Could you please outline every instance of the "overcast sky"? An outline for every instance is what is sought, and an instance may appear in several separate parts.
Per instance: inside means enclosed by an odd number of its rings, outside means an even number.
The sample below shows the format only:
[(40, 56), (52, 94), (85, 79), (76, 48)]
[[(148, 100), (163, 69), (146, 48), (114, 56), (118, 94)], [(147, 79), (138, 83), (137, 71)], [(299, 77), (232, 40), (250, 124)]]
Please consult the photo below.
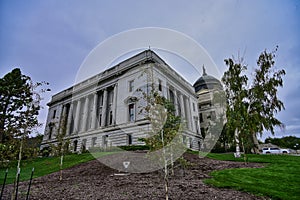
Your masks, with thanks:
[[(153, 0), (149, 1), (129, 0), (112, 1), (90, 0), (83, 1), (77, 0), (51, 0), (47, 1), (29, 0), (25, 1), (9, 0), (0, 0), (0, 76), (2, 77), (16, 67), (20, 67), (24, 74), (31, 76), (34, 81), (49, 81), (52, 94), (45, 95), (44, 106), (50, 100), (50, 96), (73, 85), (80, 66), (86, 57), (97, 45), (115, 34), (132, 29), (147, 27), (160, 27), (178, 31), (192, 38), (206, 50), (213, 60), (222, 74), (226, 70), (224, 59), (240, 53), (244, 58), (250, 71), (254, 68), (259, 54), (265, 49), (272, 51), (277, 44), (279, 48), (275, 61), (279, 69), (284, 68), (287, 74), (284, 79), (284, 88), (280, 89), (279, 96), (284, 102), (286, 109), (277, 116), (287, 126), (285, 130), (277, 130), (275, 136), (292, 135), (300, 137), (300, 83), (300, 14), (299, 1), (285, 0), (256, 0), (248, 1), (244, 0), (184, 1), (159, 1)], [(48, 109), (44, 109), (40, 115), (41, 122), (45, 122)], [(173, 64), (172, 60), (166, 60)], [(193, 78), (190, 82), (196, 81)]]

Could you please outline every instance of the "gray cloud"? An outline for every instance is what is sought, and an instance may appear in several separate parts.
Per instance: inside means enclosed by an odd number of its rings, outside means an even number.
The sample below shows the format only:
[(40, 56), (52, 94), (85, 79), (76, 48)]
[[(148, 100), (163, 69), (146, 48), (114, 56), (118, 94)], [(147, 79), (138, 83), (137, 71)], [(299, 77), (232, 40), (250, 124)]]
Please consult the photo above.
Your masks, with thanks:
[[(299, 119), (300, 115), (297, 111), (300, 106), (299, 82), (300, 78), (300, 60), (299, 56), (300, 50), (300, 14), (298, 1), (241, 1), (237, 0), (221, 1), (190, 1), (186, 2), (180, 1), (104, 1), (36, 1), (32, 0), (24, 2), (14, 1), (5, 1), (0, 3), (0, 41), (1, 45), (0, 54), (0, 75), (2, 76), (14, 67), (21, 67), (23, 72), (31, 76), (35, 81), (44, 80), (49, 81), (53, 90), (52, 94), (68, 87), (74, 83), (76, 74), (83, 60), (96, 45), (113, 35), (129, 29), (153, 26), (174, 29), (190, 36), (203, 46), (208, 52), (222, 73), (226, 69), (223, 60), (239, 52), (244, 55), (246, 61), (252, 69), (260, 52), (266, 48), (271, 51), (278, 44), (279, 50), (276, 59), (277, 67), (285, 67), (287, 74), (284, 80), (284, 88), (280, 90), (280, 95), (286, 106), (286, 110), (277, 116), (289, 127), (295, 127), (291, 132), (287, 131), (283, 133), (278, 130), (278, 134), (300, 134), (299, 122), (291, 119)], [(47, 111), (43, 111), (40, 118), (44, 121)], [(44, 105), (51, 95), (47, 95)]]

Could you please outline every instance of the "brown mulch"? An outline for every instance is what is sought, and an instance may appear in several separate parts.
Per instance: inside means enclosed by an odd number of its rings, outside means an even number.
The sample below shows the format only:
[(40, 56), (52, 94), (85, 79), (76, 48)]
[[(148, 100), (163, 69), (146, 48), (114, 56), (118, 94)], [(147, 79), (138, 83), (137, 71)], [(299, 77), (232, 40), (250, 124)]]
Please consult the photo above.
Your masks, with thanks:
[[(108, 167), (96, 160), (95, 160), (72, 167), (63, 171), (63, 180), (59, 182), (59, 172), (54, 173), (34, 179), (31, 188), (30, 199), (102, 199), (113, 199), (117, 200), (138, 199), (165, 199), (165, 191), (162, 170), (149, 173), (140, 173), (125, 175), (115, 175), (118, 171)], [(175, 168), (174, 176), (170, 177), (169, 184), (169, 199), (176, 200), (221, 199), (265, 199), (245, 192), (237, 191), (231, 189), (217, 188), (202, 183), (204, 179), (210, 178), (209, 174), (211, 171), (229, 168), (236, 168), (249, 167), (253, 168), (262, 166), (261, 164), (253, 163), (249, 163), (245, 167), (244, 163), (225, 161), (220, 161), (207, 158), (199, 158), (198, 156), (190, 154), (184, 154), (185, 158), (193, 164), (185, 171), (179, 168)], [(20, 183), (19, 191), (19, 199), (25, 199), (28, 185), (28, 181)], [(3, 199), (10, 199), (12, 185), (6, 186)]]

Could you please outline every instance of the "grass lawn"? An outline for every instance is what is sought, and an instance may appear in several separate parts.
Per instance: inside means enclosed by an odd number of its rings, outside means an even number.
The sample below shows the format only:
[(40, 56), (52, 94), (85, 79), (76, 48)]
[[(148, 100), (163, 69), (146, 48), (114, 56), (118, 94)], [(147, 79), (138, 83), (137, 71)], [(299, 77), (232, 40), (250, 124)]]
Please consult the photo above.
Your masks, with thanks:
[[(34, 174), (34, 178), (46, 175), (54, 172), (59, 171), (60, 167), (59, 165), (60, 163), (60, 157), (50, 157), (46, 158), (38, 158), (31, 160), (22, 160), (21, 162), (21, 166), (20, 181), (30, 180), (31, 173), (33, 166), (35, 169)], [(98, 157), (106, 155), (113, 153), (114, 152), (96, 152), (98, 153), (94, 153), (94, 156), (89, 153), (79, 154), (80, 155), (74, 154), (72, 154), (64, 156), (63, 170), (64, 169), (82, 163), (95, 159), (95, 157)], [(7, 177), (6, 184), (13, 183), (16, 175), (17, 161), (14, 161), (9, 164)], [(4, 180), (5, 172), (7, 168), (0, 168), (0, 185), (2, 185)]]
[[(265, 163), (263, 168), (250, 168), (228, 169), (219, 171), (215, 171), (211, 173), (214, 178), (205, 180), (205, 183), (215, 185), (213, 186), (228, 188), (233, 188), (238, 190), (245, 191), (261, 196), (268, 196), (274, 199), (286, 199), (290, 200), (295, 199), (300, 199), (300, 156), (282, 155), (248, 155), (248, 162), (252, 162)], [(220, 160), (243, 161), (243, 158), (238, 159), (234, 158), (233, 154), (215, 154), (209, 153), (207, 157)]]

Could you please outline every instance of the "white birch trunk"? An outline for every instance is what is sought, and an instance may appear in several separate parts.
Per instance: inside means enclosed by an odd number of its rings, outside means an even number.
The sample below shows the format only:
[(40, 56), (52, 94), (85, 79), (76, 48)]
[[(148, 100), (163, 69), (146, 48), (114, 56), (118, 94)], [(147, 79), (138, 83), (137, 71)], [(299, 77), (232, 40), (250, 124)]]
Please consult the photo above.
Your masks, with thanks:
[(239, 133), (237, 128), (236, 127), (234, 135), (236, 144), (236, 153), (234, 154), (236, 158), (242, 157), (241, 156), (239, 144), (240, 143), (239, 140)]

